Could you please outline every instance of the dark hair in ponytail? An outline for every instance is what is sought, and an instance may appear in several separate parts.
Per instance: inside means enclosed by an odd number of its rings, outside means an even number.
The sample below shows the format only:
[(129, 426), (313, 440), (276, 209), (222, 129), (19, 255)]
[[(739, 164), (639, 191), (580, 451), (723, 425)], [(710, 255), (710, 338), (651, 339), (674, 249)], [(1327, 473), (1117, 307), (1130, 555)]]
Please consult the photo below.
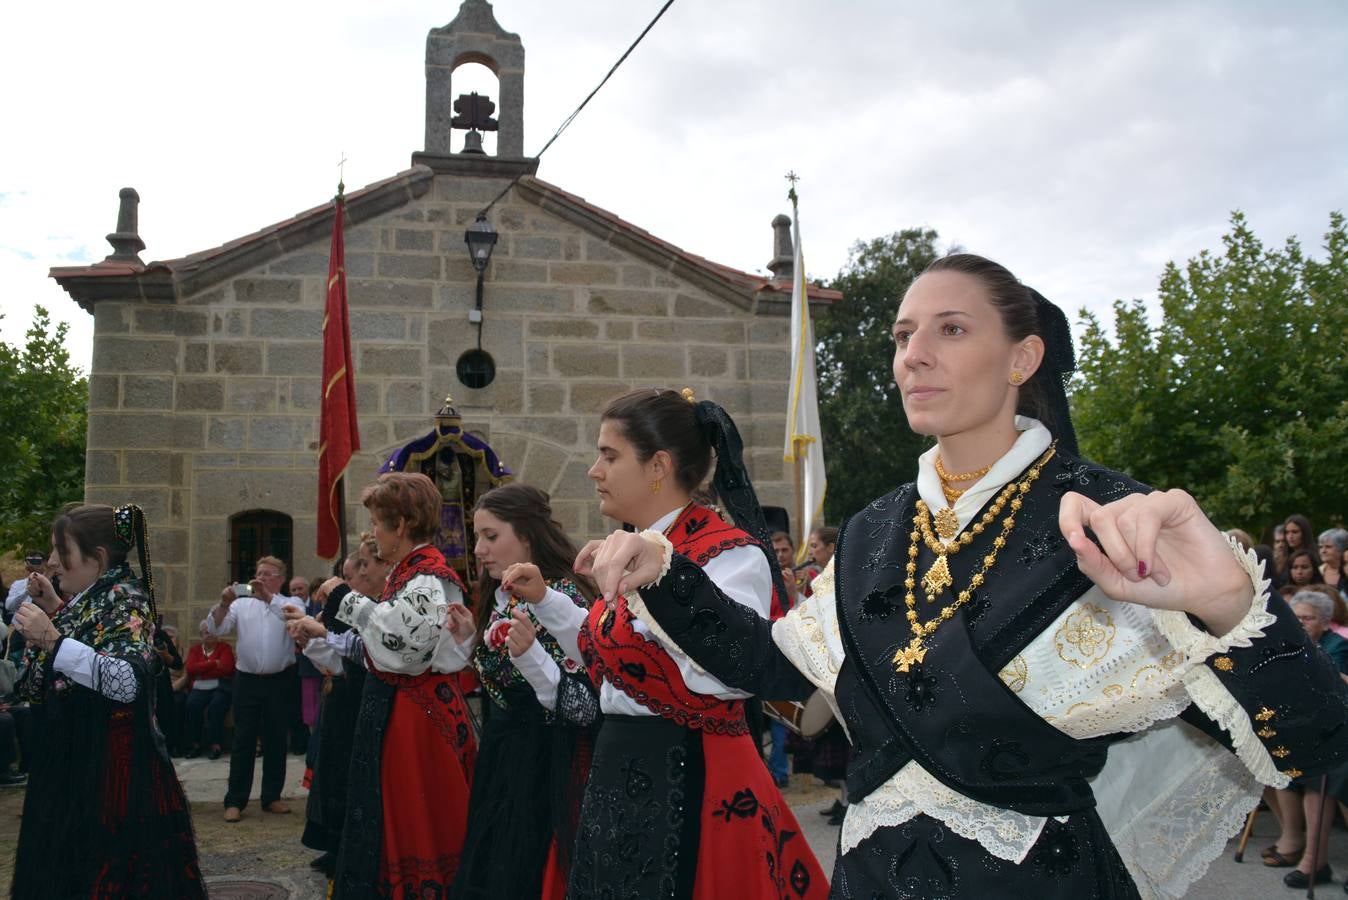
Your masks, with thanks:
[[(520, 540), (529, 543), (530, 559), (546, 580), (567, 579), (573, 582), (588, 601), (593, 601), (598, 595), (597, 586), (590, 578), (576, 574), (572, 568), (578, 551), (561, 526), (553, 517), (549, 494), (537, 488), (523, 483), (513, 482), (490, 489), (478, 498), (475, 509), (484, 509), (508, 525)], [(494, 593), (501, 583), (489, 575), (484, 566), (479, 573), (477, 604), (474, 613), (476, 631), (481, 639), (494, 605)]]
[(640, 462), (645, 463), (660, 450), (668, 451), (673, 463), (675, 482), (686, 492), (691, 493), (703, 483), (712, 465), (712, 447), (698, 421), (697, 406), (677, 391), (670, 389), (638, 389), (626, 393), (611, 401), (602, 413), (602, 419), (618, 423), (626, 440), (632, 445)]
[(743, 442), (734, 422), (722, 407), (711, 401), (693, 401), (690, 391), (682, 393), (669, 389), (638, 389), (627, 393), (610, 402), (602, 414), (602, 419), (618, 423), (627, 441), (634, 447), (639, 461), (646, 462), (660, 449), (668, 452), (673, 462), (675, 479), (681, 488), (692, 494), (706, 478), (714, 457), (713, 487), (735, 525), (757, 540), (767, 558), (774, 590), (785, 603), (786, 593), (759, 500), (743, 460)]
[(1019, 341), (1031, 335), (1038, 335), (1045, 343), (1044, 359), (1035, 373), (1019, 386), (1017, 413), (1038, 419), (1058, 438), (1060, 445), (1070, 452), (1077, 453), (1076, 438), (1066, 397), (1066, 385), (1076, 367), (1070, 328), (1061, 309), (1024, 284), (1004, 266), (978, 254), (956, 253), (935, 259), (923, 272), (956, 272), (976, 278), (987, 292), (990, 301), (1000, 314), (1005, 332), (1012, 342)]

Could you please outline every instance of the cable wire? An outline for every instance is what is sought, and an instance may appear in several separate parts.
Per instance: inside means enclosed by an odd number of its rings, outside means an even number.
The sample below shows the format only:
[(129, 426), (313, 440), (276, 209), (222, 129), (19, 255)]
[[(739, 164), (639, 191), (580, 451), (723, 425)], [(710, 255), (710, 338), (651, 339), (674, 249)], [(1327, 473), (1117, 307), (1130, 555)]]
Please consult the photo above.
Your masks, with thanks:
[[(571, 114), (567, 116), (553, 134), (536, 155), (536, 159), (541, 157), (561, 135), (599, 91), (607, 83), (617, 70), (641, 42), (665, 13), (673, 4), (675, 0), (667, 0), (647, 25), (607, 72), (595, 88), (591, 91)], [(522, 173), (513, 178), (478, 214), (482, 218), (515, 186), (523, 175)]]

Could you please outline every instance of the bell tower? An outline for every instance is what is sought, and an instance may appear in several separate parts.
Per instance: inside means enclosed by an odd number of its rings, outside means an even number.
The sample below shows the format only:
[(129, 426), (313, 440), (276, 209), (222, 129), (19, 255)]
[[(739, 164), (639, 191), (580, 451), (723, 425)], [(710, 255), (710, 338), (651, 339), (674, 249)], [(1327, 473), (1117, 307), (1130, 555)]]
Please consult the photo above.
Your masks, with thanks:
[[(523, 114), (524, 48), (518, 35), (507, 32), (497, 23), (490, 3), (485, 0), (464, 0), (455, 18), (448, 25), (430, 30), (427, 41), (426, 66), (425, 150), (413, 157), (418, 162), (430, 162), (432, 158), (467, 155), (483, 156), (480, 132), (487, 130), (498, 131), (496, 159), (523, 161)], [(500, 97), (490, 98), (474, 93), (456, 97), (453, 92), (453, 72), (468, 62), (484, 65), (497, 77)], [(455, 130), (463, 130), (467, 133), (460, 148), (454, 148)]]

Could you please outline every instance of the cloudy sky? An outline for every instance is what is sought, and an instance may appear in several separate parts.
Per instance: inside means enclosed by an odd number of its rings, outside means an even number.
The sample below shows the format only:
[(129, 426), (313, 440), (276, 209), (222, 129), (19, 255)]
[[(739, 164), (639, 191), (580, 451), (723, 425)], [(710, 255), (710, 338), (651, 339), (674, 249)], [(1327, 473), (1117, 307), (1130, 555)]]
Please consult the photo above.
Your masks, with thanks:
[[(1293, 235), (1316, 249), (1332, 209), (1348, 209), (1348, 6), (1338, 0), (1087, 3), (1052, 0), (969, 0), (960, 4), (887, 0), (677, 0), (658, 26), (543, 160), (539, 175), (694, 252), (749, 271), (761, 270), (771, 254), (770, 219), (786, 209), (784, 173), (799, 172), (807, 267), (815, 278), (836, 275), (854, 242), (918, 224), (937, 229), (944, 240), (992, 256), (1066, 307), (1105, 310), (1116, 297), (1152, 297), (1162, 264), (1217, 246), (1232, 209), (1242, 209), (1267, 243)], [(121, 186), (137, 187), (146, 261), (202, 250), (324, 202), (333, 193), (342, 151), (349, 188), (404, 170), (423, 142), (425, 32), (452, 19), (457, 1), (241, 0), (225, 7), (178, 2), (98, 3), (79, 1), (11, 9), (0, 59), (7, 125), (0, 165), (0, 336), (16, 342), (39, 302), (71, 324), (71, 355), (87, 368), (92, 321), (45, 275), (49, 266), (91, 263), (107, 255)], [(497, 0), (496, 18), (525, 41), (525, 152), (535, 152), (661, 5), (661, 0)]]

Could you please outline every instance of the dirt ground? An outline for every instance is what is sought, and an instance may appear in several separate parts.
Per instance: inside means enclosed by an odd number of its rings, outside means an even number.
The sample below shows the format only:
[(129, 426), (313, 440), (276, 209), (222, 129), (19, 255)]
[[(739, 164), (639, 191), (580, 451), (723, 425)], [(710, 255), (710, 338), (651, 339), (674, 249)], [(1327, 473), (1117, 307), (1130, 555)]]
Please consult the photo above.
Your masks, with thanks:
[[(293, 900), (321, 900), (325, 894), (325, 880), (308, 865), (318, 854), (302, 846), (299, 841), (304, 824), (304, 797), (286, 797), (293, 811), (289, 816), (263, 813), (256, 802), (250, 803), (240, 824), (224, 823), (221, 802), (202, 800), (191, 803), (201, 866), (215, 900), (232, 896), (289, 898)], [(0, 894), (11, 881), (21, 819), (24, 788), (0, 789)], [(796, 776), (784, 794), (792, 806), (799, 810), (829, 802), (837, 793), (810, 776)], [(272, 894), (231, 890), (231, 883), (244, 879), (256, 879), (274, 887)], [(196, 782), (199, 776), (192, 772), (183, 781)], [(290, 768), (303, 764), (296, 758), (291, 757)], [(228, 762), (225, 758), (210, 766), (212, 769)], [(189, 795), (197, 793), (189, 783)]]

